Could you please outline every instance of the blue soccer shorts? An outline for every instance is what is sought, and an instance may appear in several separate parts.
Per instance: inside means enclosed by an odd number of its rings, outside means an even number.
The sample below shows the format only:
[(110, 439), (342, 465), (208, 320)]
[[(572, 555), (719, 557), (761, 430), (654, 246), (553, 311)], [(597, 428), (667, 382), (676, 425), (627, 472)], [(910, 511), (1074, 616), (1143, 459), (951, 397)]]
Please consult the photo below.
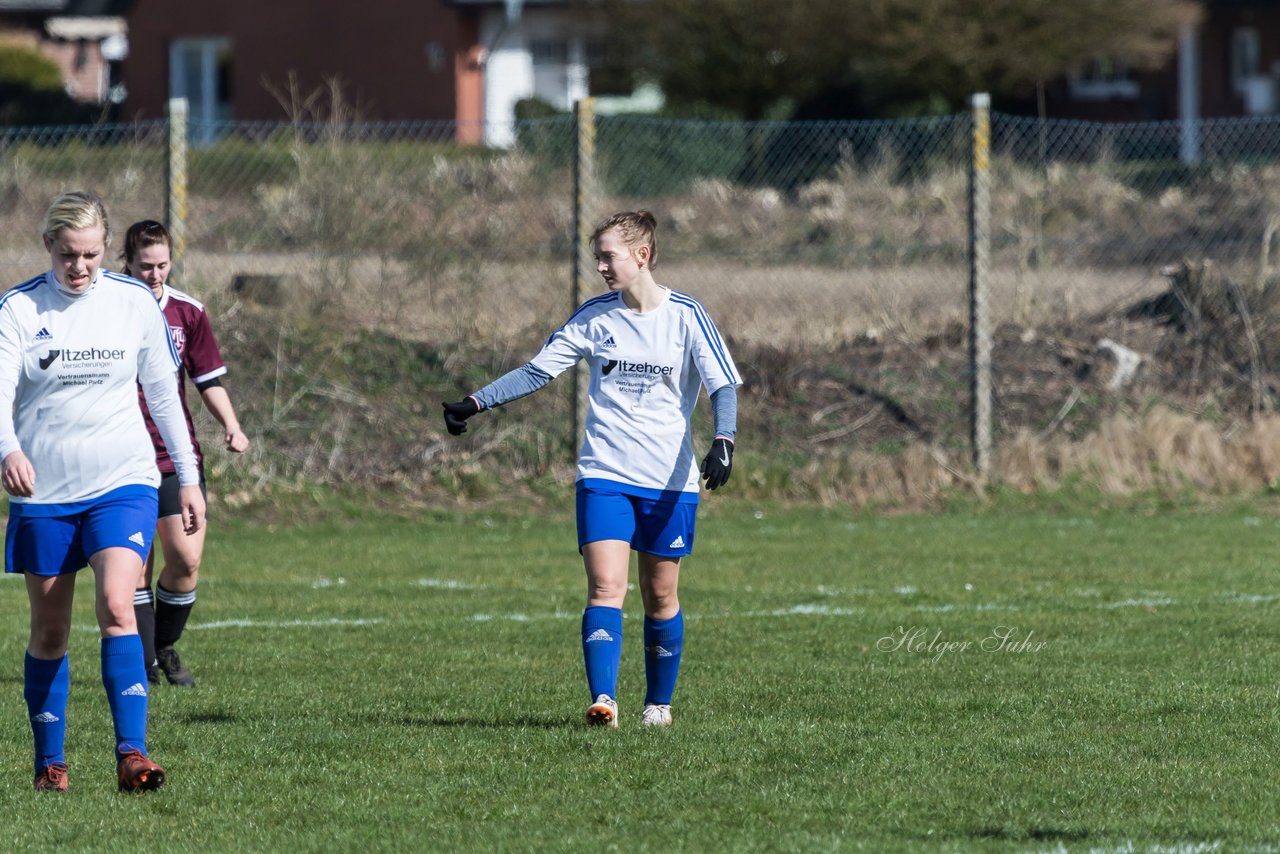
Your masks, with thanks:
[(661, 492), (662, 497), (646, 497), (627, 494), (595, 481), (589, 484), (579, 481), (576, 492), (577, 524), (579, 552), (586, 543), (609, 539), (627, 541), (632, 549), (661, 557), (680, 558), (693, 552), (697, 506), (695, 502), (678, 500), (681, 493)]
[(154, 487), (143, 485), (129, 485), (111, 491), (94, 499), (53, 506), (11, 502), (6, 534), (5, 569), (7, 573), (28, 573), (41, 576), (54, 576), (76, 572), (87, 565), (91, 556), (106, 548), (123, 547), (133, 550), (145, 561), (156, 529), (158, 510), (158, 494)]

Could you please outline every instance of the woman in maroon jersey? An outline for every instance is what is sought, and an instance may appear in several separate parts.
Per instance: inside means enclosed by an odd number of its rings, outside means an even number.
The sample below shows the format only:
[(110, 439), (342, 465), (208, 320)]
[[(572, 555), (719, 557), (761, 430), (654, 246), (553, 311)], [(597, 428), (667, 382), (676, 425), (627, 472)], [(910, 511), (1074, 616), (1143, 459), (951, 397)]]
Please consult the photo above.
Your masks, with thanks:
[[(241, 428), (227, 392), (219, 380), (228, 371), (220, 354), (206, 310), (198, 300), (166, 284), (171, 270), (172, 238), (161, 222), (145, 220), (133, 224), (126, 233), (122, 255), (125, 265), (123, 272), (145, 283), (152, 290), (166, 319), (183, 365), (179, 375), (179, 393), (200, 470), (202, 490), (204, 486), (203, 458), (186, 398), (183, 376), (189, 376), (200, 393), (205, 406), (223, 428), (226, 448), (239, 454), (247, 449), (250, 441)], [(195, 601), (199, 569), (205, 537), (205, 528), (187, 536), (182, 529), (176, 471), (144, 402), (139, 399), (153, 442), (161, 475), (159, 518), (157, 536), (163, 550), (164, 564), (153, 599), (151, 588), (155, 549), (150, 552), (134, 601), (135, 613), (143, 643), (149, 681), (158, 685), (161, 670), (171, 684), (193, 687), (196, 682), (175, 649)]]

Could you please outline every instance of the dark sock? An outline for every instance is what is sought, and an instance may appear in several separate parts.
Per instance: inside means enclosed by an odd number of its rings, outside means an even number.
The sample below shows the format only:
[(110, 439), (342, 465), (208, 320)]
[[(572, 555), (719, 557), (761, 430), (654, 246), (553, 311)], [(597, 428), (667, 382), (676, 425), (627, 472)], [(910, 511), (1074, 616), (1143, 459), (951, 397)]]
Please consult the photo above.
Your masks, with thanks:
[(156, 666), (156, 614), (153, 595), (150, 587), (136, 588), (134, 595), (134, 611), (138, 631), (143, 647), (144, 666), (149, 670)]
[(157, 584), (155, 615), (155, 644), (158, 649), (173, 647), (181, 637), (196, 598), (196, 589), (186, 593), (174, 593)]

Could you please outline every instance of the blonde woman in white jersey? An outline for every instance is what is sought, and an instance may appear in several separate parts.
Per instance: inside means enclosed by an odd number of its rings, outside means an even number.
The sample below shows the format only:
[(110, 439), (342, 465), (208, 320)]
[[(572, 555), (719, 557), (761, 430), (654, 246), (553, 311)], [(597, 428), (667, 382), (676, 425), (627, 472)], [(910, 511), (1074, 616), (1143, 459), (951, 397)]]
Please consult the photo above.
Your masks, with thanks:
[[(645, 612), (646, 697), (640, 722), (663, 727), (672, 724), (671, 700), (679, 670), (683, 640), (683, 616), (677, 594), (681, 558), (692, 552), (701, 474), (709, 491), (723, 485), (730, 476), (736, 428), (736, 388), (742, 384), (734, 363), (711, 318), (697, 300), (659, 284), (652, 275), (656, 255), (655, 218), (646, 211), (617, 213), (595, 229), (593, 244), (598, 269), (609, 292), (584, 303), (527, 364), (456, 403), (444, 404), (446, 427), (452, 435), (462, 434), (470, 416), (528, 395), (584, 359), (590, 367), (589, 405), (577, 470), (577, 528), (587, 579), (587, 600), (582, 623), (582, 645), (591, 702), (585, 715), (588, 725), (618, 727), (617, 682), (622, 642), (622, 614), (632, 550), (638, 552), (639, 584)], [(705, 388), (713, 405), (715, 430), (711, 448), (698, 467), (692, 447), (691, 416), (701, 390)]]
[(68, 651), (76, 573), (87, 564), (95, 574), (96, 612), (101, 634), (102, 678), (113, 720), (118, 789), (128, 792), (156, 789), (165, 781), (164, 771), (146, 754), (147, 679), (133, 612), (133, 591), (156, 527), (159, 474), (136, 394), (139, 383), (179, 470), (184, 529), (192, 534), (203, 526), (205, 508), (195, 460), (177, 392), (178, 358), (159, 307), (148, 289), (138, 281), (100, 269), (111, 235), (106, 209), (92, 192), (70, 192), (55, 198), (46, 215), (41, 234), (52, 268), (0, 296), (0, 473), (11, 503), (6, 536), (6, 572), (24, 574), (32, 613), (30, 638), (25, 659), (24, 689), (35, 749), (35, 788), (39, 791), (66, 791), (65, 722), (70, 681)]

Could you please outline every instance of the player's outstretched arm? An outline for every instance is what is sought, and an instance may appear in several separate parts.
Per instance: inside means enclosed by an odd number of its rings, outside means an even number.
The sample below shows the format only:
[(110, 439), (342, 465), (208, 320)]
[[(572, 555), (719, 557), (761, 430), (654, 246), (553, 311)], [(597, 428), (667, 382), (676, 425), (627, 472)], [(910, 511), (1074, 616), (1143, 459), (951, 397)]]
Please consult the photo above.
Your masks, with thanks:
[(446, 428), (451, 435), (460, 435), (467, 430), (466, 421), (479, 412), (509, 403), (536, 391), (551, 381), (552, 376), (530, 363), (509, 372), (458, 403), (443, 403)]
[(481, 409), (473, 397), (468, 397), (456, 403), (443, 403), (445, 425), (448, 432), (452, 435), (460, 435), (467, 430), (467, 420), (477, 414)]

